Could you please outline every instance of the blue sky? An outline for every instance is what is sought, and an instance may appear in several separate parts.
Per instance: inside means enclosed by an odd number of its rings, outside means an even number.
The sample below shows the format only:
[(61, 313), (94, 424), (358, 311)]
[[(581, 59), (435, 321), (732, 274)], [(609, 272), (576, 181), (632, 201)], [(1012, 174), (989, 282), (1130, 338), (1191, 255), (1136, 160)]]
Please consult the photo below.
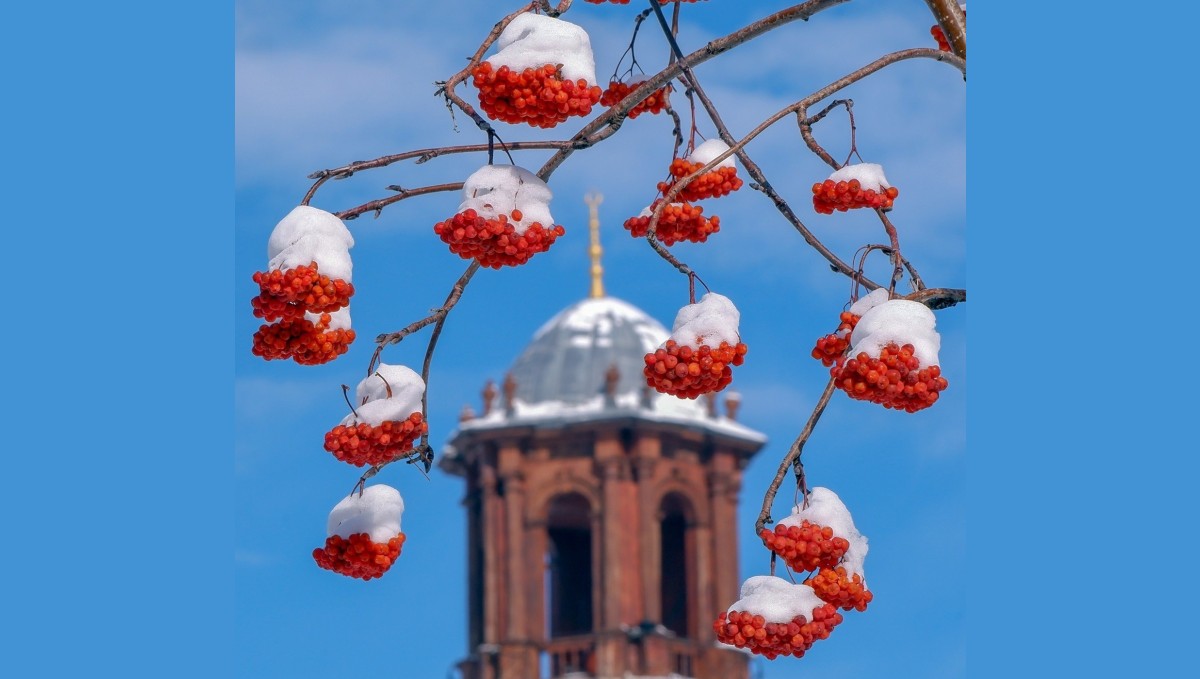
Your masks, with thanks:
[[(355, 296), (351, 309), (359, 339), (349, 353), (328, 366), (304, 367), (250, 355), (252, 273), (264, 267), (267, 235), (310, 187), (309, 172), (406, 150), (486, 141), (461, 114), (456, 131), (432, 84), (456, 71), (505, 9), (483, 1), (404, 6), (383, 2), (243, 1), (236, 3), (235, 296), (245, 311), (236, 317), (235, 398), (235, 663), (246, 677), (301, 676), (335, 673), (347, 662), (347, 650), (387, 644), (386, 660), (359, 668), (362, 676), (441, 677), (465, 653), (465, 533), (461, 481), (435, 470), (428, 481), (407, 466), (387, 468), (376, 480), (398, 487), (406, 499), (404, 555), (383, 580), (364, 583), (317, 569), (308, 554), (323, 541), (327, 512), (355, 483), (359, 473), (322, 450), (321, 437), (344, 413), (340, 384), (355, 384), (365, 372), (376, 334), (399, 329), (438, 305), (466, 265), (433, 236), (432, 224), (453, 214), (459, 198), (450, 193), (416, 198), (348, 223), (355, 236)], [(836, 396), (804, 452), (810, 484), (830, 487), (843, 498), (871, 543), (866, 569), (876, 600), (802, 658), (762, 662), (763, 677), (963, 677), (966, 672), (966, 304), (937, 313), (942, 367), (951, 387), (933, 408), (910, 416)], [(480, 272), (445, 326), (430, 379), (431, 444), (444, 444), (464, 403), (477, 407), (485, 379), (499, 379), (541, 323), (588, 293), (585, 192), (600, 190), (606, 290), (668, 324), (687, 297), (687, 281), (619, 226), (648, 203), (671, 155), (670, 123), (665, 117), (641, 116), (603, 144), (578, 153), (552, 176), (553, 212), (568, 234), (521, 269)], [(742, 577), (766, 572), (767, 554), (750, 532), (765, 487), (824, 385), (826, 371), (806, 354), (817, 337), (833, 330), (851, 287), (810, 250), (763, 196), (748, 188), (703, 206), (722, 218), (722, 230), (705, 244), (673, 247), (712, 288), (738, 303), (749, 354), (732, 385), (743, 395), (742, 421), (771, 439), (745, 473), (739, 527)], [(893, 212), (904, 252), (930, 286), (966, 287), (966, 87), (958, 73), (945, 65), (909, 60), (843, 92), (855, 101), (858, 149), (865, 161), (881, 163), (900, 194)], [(842, 6), (759, 39), (700, 67), (697, 73), (736, 137), (796, 99), (888, 51), (932, 44), (923, 2)], [(749, 151), (806, 224), (846, 261), (859, 246), (887, 238), (872, 215), (816, 215), (808, 188), (830, 171), (804, 147), (793, 123), (784, 121), (750, 144)], [(406, 163), (325, 185), (311, 204), (335, 212), (386, 195), (389, 183), (412, 187), (460, 180), (487, 160), (480, 154)], [(625, 47), (638, 8), (577, 4), (566, 17), (589, 30), (600, 76), (606, 79)], [(715, 3), (685, 8), (680, 41), (686, 52), (785, 3)], [(845, 115), (834, 114), (816, 127), (817, 138), (836, 156), (844, 156), (849, 143)], [(638, 57), (647, 72), (658, 70), (667, 54), (648, 23), (639, 38)], [(419, 365), (428, 334), (423, 333), (384, 351), (384, 361)], [(497, 125), (505, 141), (565, 138), (579, 122), (549, 132)], [(516, 162), (535, 171), (549, 154), (525, 151)], [(776, 516), (785, 513), (792, 494), (783, 491), (775, 504)], [(409, 628), (435, 629), (433, 637), (408, 632)], [(699, 132), (711, 137), (715, 131), (701, 119)]]

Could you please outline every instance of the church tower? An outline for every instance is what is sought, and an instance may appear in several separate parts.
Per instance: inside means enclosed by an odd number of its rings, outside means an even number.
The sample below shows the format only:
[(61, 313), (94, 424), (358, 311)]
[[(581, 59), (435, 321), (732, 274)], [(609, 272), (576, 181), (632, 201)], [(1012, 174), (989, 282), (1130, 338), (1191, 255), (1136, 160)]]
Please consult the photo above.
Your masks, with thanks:
[(738, 597), (737, 506), (743, 468), (765, 442), (764, 436), (736, 422), (736, 394), (725, 395), (725, 414), (719, 414), (715, 399), (691, 401), (650, 391), (642, 378), (643, 356), (657, 348), (670, 334), (660, 323), (626, 302), (604, 295), (596, 212), (600, 197), (588, 196), (592, 219), (592, 287), (590, 297), (563, 310), (537, 331), (498, 389), (490, 381), (484, 391), (482, 413), (465, 412), (440, 461), (442, 469), (466, 480), (469, 628), (467, 657), (459, 665), (464, 679), (517, 679), (661, 677), (673, 676), (700, 679), (746, 679), (748, 656), (716, 642), (711, 622)]

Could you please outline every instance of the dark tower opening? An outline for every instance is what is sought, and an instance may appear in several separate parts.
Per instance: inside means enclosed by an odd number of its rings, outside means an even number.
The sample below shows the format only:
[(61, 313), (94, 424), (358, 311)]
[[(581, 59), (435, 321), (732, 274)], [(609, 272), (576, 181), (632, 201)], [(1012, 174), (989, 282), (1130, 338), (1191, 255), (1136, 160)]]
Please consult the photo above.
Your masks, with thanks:
[(678, 636), (689, 637), (689, 598), (688, 566), (690, 562), (687, 541), (688, 520), (686, 500), (675, 494), (664, 497), (660, 510), (661, 521), (660, 526), (661, 554), (660, 571), (662, 624)]
[(548, 548), (547, 581), (548, 638), (591, 633), (593, 629), (593, 574), (592, 535), (589, 502), (578, 492), (556, 496), (551, 502), (547, 514), (547, 544)]

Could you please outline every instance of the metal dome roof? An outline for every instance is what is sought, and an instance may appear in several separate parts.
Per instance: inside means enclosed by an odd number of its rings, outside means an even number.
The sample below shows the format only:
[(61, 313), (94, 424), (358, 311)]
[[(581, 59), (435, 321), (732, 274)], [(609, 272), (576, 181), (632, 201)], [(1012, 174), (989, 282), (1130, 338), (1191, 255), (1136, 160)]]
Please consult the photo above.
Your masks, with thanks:
[(645, 354), (653, 351), (667, 339), (669, 332), (657, 321), (633, 305), (612, 297), (588, 298), (566, 308), (541, 327), (515, 362), (510, 372), (516, 383), (516, 398), (528, 404), (550, 402), (581, 404), (604, 394), (605, 372), (614, 364), (619, 372), (616, 394), (640, 393), (644, 382), (642, 375)]

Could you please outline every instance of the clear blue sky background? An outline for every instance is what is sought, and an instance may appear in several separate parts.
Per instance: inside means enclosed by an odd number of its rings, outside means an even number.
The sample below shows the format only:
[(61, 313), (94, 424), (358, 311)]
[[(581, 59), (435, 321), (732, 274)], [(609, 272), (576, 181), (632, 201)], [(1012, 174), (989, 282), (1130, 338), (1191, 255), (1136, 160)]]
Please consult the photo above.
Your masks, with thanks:
[[(432, 84), (451, 75), (508, 8), (482, 1), (437, 4), (284, 2), (249, 0), (237, 3), (236, 42), (236, 290), (244, 311), (236, 319), (236, 639), (239, 668), (245, 677), (318, 676), (344, 668), (343, 649), (386, 638), (392, 663), (364, 663), (359, 676), (440, 677), (466, 653), (465, 534), (461, 480), (435, 470), (428, 481), (406, 465), (388, 468), (375, 479), (399, 488), (407, 500), (405, 553), (383, 580), (364, 583), (317, 569), (308, 553), (323, 542), (325, 516), (361, 473), (321, 450), (322, 435), (345, 414), (340, 386), (363, 378), (377, 334), (399, 329), (439, 304), (465, 265), (433, 235), (432, 225), (456, 211), (457, 194), (422, 196), (348, 223), (357, 240), (352, 318), (360, 338), (349, 353), (328, 366), (304, 367), (250, 355), (252, 273), (265, 267), (265, 240), (277, 221), (302, 199), (314, 170), (412, 149), (486, 141), (462, 115), (457, 133)], [(761, 660), (763, 677), (965, 677), (966, 305), (937, 313), (942, 365), (951, 387), (935, 407), (912, 416), (836, 395), (804, 453), (810, 484), (830, 487), (843, 498), (871, 543), (865, 569), (876, 598), (867, 612), (850, 614), (834, 636), (800, 659)], [(597, 148), (578, 153), (552, 176), (553, 212), (568, 234), (524, 267), (476, 275), (442, 335), (430, 380), (431, 442), (440, 449), (465, 403), (477, 408), (485, 379), (499, 379), (542, 322), (588, 293), (585, 192), (600, 190), (606, 288), (668, 325), (687, 298), (687, 281), (619, 225), (650, 202), (671, 158), (670, 119), (642, 115)], [(850, 281), (832, 272), (763, 197), (747, 186), (733, 196), (703, 203), (706, 213), (720, 215), (723, 229), (706, 243), (673, 248), (711, 287), (739, 304), (749, 361), (735, 372), (734, 386), (743, 396), (742, 420), (771, 440), (746, 471), (739, 522), (742, 577), (766, 573), (769, 555), (750, 531), (767, 484), (826, 383), (827, 371), (807, 355), (817, 337), (833, 330), (850, 293)], [(858, 148), (865, 162), (879, 162), (901, 192), (892, 214), (904, 251), (930, 286), (966, 287), (965, 85), (957, 71), (942, 64), (910, 60), (842, 93), (855, 100)], [(892, 50), (933, 44), (927, 7), (914, 2), (838, 7), (748, 44), (697, 70), (736, 137), (797, 98)], [(809, 187), (832, 171), (807, 150), (790, 119), (753, 142), (749, 150), (807, 225), (846, 261), (861, 244), (887, 242), (873, 214), (816, 215)], [(487, 159), (478, 154), (396, 165), (323, 186), (311, 204), (335, 212), (387, 194), (389, 183), (413, 187), (461, 180)], [(606, 80), (627, 43), (638, 7), (577, 4), (567, 16), (591, 34), (599, 77)], [(710, 3), (685, 7), (680, 39), (685, 53), (788, 3)], [(665, 64), (666, 50), (656, 24), (647, 22), (638, 38), (638, 60), (650, 74)], [(850, 147), (846, 115), (836, 112), (816, 128), (819, 140), (838, 157)], [(382, 360), (420, 366), (427, 332), (385, 350)], [(574, 120), (550, 132), (498, 124), (504, 140), (564, 138), (581, 124)], [(535, 171), (550, 154), (523, 151), (516, 162)], [(784, 489), (774, 508), (784, 516), (795, 493)], [(880, 280), (887, 272), (881, 257), (867, 271)], [(716, 131), (701, 118), (698, 131), (712, 138)], [(674, 103), (687, 120), (686, 100), (677, 94)]]
[[(268, 228), (303, 194), (309, 170), (414, 145), (444, 142), (445, 118), (424, 95), (405, 97), (404, 70), (392, 63), (331, 100), (343, 110), (319, 117), (301, 137), (280, 128), (280, 138), (330, 144), (254, 176), (244, 154), (233, 158), (235, 2), (173, 3), (127, 0), (101, 4), (17, 4), (7, 8), (2, 67), (5, 85), (5, 280), (11, 295), (3, 346), (5, 460), (0, 507), (9, 523), (1, 584), (7, 624), (0, 646), (10, 675), (46, 677), (384, 676), (440, 676), (462, 652), (460, 487), (451, 480), (394, 479), (411, 499), (404, 567), (368, 589), (305, 564), (329, 508), (353, 480), (317, 448), (347, 367), (299, 375), (284, 395), (248, 401), (278, 412), (233, 414), (249, 379), (248, 275), (259, 266)], [(1185, 191), (1155, 201), (1150, 179), (1193, 177), (1198, 135), (1176, 97), (1194, 60), (1195, 4), (1179, 1), (1113, 11), (1083, 10), (1069, 3), (973, 3), (970, 102), (970, 433), (967, 453), (937, 469), (911, 452), (919, 433), (847, 402), (808, 453), (813, 479), (839, 489), (873, 542), (868, 567), (880, 598), (801, 661), (772, 665), (788, 677), (884, 655), (898, 666), (929, 650), (918, 677), (967, 646), (969, 678), (1184, 676), (1193, 665), (1195, 592), (1186, 551), (1195, 513), (1194, 403), (1188, 371), (1158, 360), (1184, 325), (1197, 243), (1194, 208)], [(570, 235), (524, 273), (479, 278), (447, 334), (459, 360), (436, 363), (441, 428), (487, 377), (501, 374), (537, 322), (585, 293), (580, 236)], [(717, 288), (752, 306), (740, 283), (762, 276), (777, 283), (758, 298), (789, 323), (828, 327), (827, 308), (843, 301), (803, 248), (779, 237), (736, 252), (747, 265), (736, 276), (695, 249), (688, 254)], [(372, 274), (377, 322), (390, 330), (439, 300), (457, 271), (416, 248), (445, 206), (427, 198), (377, 222), (390, 272)], [(813, 365), (799, 358), (781, 370), (753, 361), (738, 373), (748, 422), (772, 435), (769, 460), (795, 432), (753, 388), (784, 383), (810, 402)], [(390, 34), (381, 40), (334, 39), (307, 68), (313, 85), (346, 77), (333, 60), (372, 50), (397, 63), (420, 24), (377, 3), (358, 22)], [(682, 297), (679, 280), (630, 243), (608, 234), (610, 289), (667, 321), (679, 302), (652, 298), (614, 268), (625, 259)], [(536, 288), (543, 306), (513, 320), (511, 336), (467, 322), (508, 292)], [(618, 178), (571, 177), (562, 169), (561, 221), (582, 220), (583, 205), (569, 206), (584, 187), (604, 189), (611, 224), (622, 210)], [(906, 247), (930, 281), (960, 280), (961, 252), (941, 258), (920, 243), (916, 219), (905, 221)], [(294, 36), (305, 22), (335, 28), (347, 18), (305, 10), (305, 21), (266, 22), (262, 49), (311, 46)], [(473, 47), (481, 28), (441, 37), (426, 55), (454, 53), (429, 69), (449, 73)], [(931, 515), (961, 520), (966, 511), (970, 548), (919, 538)], [(367, 180), (371, 198), (393, 181), (462, 174), (442, 161)], [(643, 119), (585, 157), (597, 167), (641, 126), (660, 144), (653, 120)], [(746, 307), (748, 338), (764, 357), (783, 353)], [(892, 170), (904, 193), (895, 216), (917, 209), (921, 179)], [(748, 206), (740, 228), (781, 234), (774, 217)], [(815, 19), (798, 38), (764, 54), (793, 54), (824, 33)], [(888, 153), (881, 125), (861, 121), (874, 160)], [(947, 590), (932, 590), (916, 566), (946, 565)], [(477, 358), (461, 347), (480, 336), (499, 345)], [(804, 152), (767, 168), (779, 185)], [(887, 108), (860, 103), (859, 113), (894, 109), (910, 90), (897, 86)], [(846, 249), (878, 228), (846, 226)], [(902, 501), (951, 497), (925, 514)], [(380, 111), (379, 99), (394, 101), (374, 126), (353, 116)], [(386, 138), (353, 143), (342, 136), (374, 129)], [(950, 313), (938, 315), (948, 346), (956, 340)], [(916, 18), (901, 41), (907, 45), (925, 40)], [(396, 111), (425, 106), (425, 128)], [(263, 365), (267, 381), (279, 381), (291, 366)], [(766, 160), (795, 133), (780, 131), (782, 141), (754, 152)], [(841, 8), (846, 17), (906, 1)], [(742, 563), (755, 573), (754, 545), (746, 539)], [(245, 558), (257, 554), (269, 570), (256, 573)], [(437, 76), (415, 76), (425, 94)], [(792, 83), (795, 68), (769, 77)], [(734, 84), (755, 85), (743, 68)], [(494, 10), (470, 20), (490, 25)], [(809, 344), (809, 329), (788, 336)]]

